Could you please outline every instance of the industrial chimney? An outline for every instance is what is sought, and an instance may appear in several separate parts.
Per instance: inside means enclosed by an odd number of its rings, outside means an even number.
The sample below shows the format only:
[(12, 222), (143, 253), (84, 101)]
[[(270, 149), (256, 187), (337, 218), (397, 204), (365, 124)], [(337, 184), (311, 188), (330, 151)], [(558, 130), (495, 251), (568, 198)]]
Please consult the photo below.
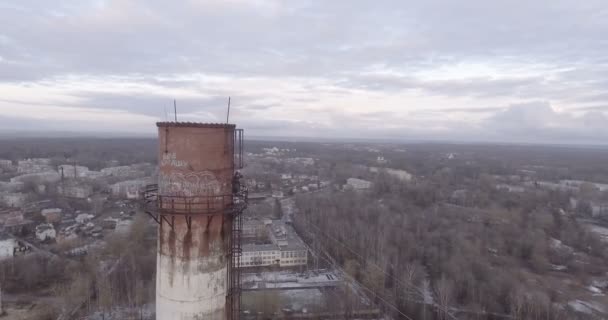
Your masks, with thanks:
[(158, 184), (147, 187), (144, 193), (146, 212), (152, 216), (158, 224), (158, 239), (156, 285), (156, 319), (161, 320), (177, 319), (181, 320), (208, 319), (213, 320), (238, 319), (240, 307), (240, 276), (238, 268), (242, 251), (240, 246), (241, 214), (246, 207), (247, 191), (241, 186), (240, 173), (236, 170), (242, 167), (243, 153), (243, 129), (236, 129), (234, 124), (217, 124), (174, 122), (157, 122), (159, 138), (159, 171)]

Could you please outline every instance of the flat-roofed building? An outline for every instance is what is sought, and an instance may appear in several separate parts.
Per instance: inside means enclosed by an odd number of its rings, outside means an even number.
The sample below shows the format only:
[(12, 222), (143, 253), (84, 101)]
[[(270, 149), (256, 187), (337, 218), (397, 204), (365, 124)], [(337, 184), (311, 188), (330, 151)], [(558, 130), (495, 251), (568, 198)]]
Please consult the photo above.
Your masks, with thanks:
[(274, 265), (279, 266), (281, 253), (278, 245), (274, 244), (245, 244), (242, 246), (243, 250), (243, 254), (240, 263), (240, 267), (255, 267), (270, 266)]

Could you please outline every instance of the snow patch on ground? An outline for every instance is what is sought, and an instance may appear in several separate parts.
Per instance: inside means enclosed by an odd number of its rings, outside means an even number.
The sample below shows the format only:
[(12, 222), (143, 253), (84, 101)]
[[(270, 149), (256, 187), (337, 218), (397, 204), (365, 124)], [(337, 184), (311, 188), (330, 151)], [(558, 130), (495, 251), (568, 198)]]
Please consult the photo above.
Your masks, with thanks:
[(321, 291), (317, 289), (297, 289), (295, 290), (281, 290), (280, 294), (282, 301), (285, 301), (285, 305), (288, 305), (290, 309), (295, 310), (300, 310), (303, 308), (309, 308), (312, 306), (318, 306), (322, 304), (323, 300), (323, 295)]
[(85, 320), (113, 320), (136, 319), (151, 320), (155, 318), (155, 304), (145, 304), (141, 309), (137, 308), (115, 307), (108, 311), (103, 313), (101, 311), (97, 311), (83, 318)]
[(588, 290), (594, 294), (594, 296), (597, 295), (603, 295), (602, 290), (601, 290), (598, 288), (594, 286), (591, 285), (587, 287)]
[(606, 307), (599, 304), (600, 303), (589, 302), (578, 300), (574, 300), (569, 302), (568, 301), (568, 306), (570, 306), (575, 311), (587, 314), (593, 314), (594, 312), (598, 312), (602, 313), (606, 312), (605, 308)]
[(591, 224), (586, 225), (588, 226), (589, 230), (599, 235), (602, 240), (606, 242), (608, 242), (608, 228), (597, 225)]
[(555, 271), (563, 271), (567, 269), (567, 266), (561, 265), (559, 265), (551, 264), (551, 268)]
[(569, 246), (562, 243), (563, 242), (559, 240), (554, 238), (550, 238), (550, 247), (555, 250), (557, 250), (569, 252), (573, 252), (574, 250), (573, 248)]
[(246, 273), (242, 274), (243, 287), (253, 289), (257, 288), (261, 289), (280, 288), (290, 288), (319, 286), (336, 286), (342, 281), (334, 272), (295, 273), (287, 271), (280, 271), (278, 272)]
[(592, 286), (599, 288), (604, 288), (608, 289), (608, 280), (593, 280), (592, 282)]

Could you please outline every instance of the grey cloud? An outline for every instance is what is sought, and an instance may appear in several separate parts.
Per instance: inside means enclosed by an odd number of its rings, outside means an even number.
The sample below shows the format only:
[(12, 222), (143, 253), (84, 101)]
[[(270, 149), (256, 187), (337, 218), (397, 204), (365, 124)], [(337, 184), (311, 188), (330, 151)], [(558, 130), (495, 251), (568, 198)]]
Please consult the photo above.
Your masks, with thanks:
[(592, 106), (588, 106), (580, 107), (576, 108), (576, 110), (587, 111), (608, 111), (608, 105), (596, 105)]
[(582, 98), (580, 99), (581, 101), (590, 102), (604, 102), (608, 101), (608, 91), (604, 92), (595, 94), (586, 95)]
[[(69, 104), (63, 104), (63, 106), (78, 107), (90, 107), (100, 109), (113, 109), (122, 110), (136, 114), (140, 114), (163, 118), (167, 115), (172, 119), (174, 112), (173, 100), (175, 98), (177, 107), (178, 115), (184, 115), (200, 113), (206, 113), (214, 115), (224, 115), (227, 110), (227, 104), (228, 96), (219, 95), (197, 98), (187, 97), (173, 97), (166, 94), (155, 93), (141, 94), (130, 94), (104, 93), (80, 91), (75, 93), (75, 97), (80, 97), (80, 102)], [(276, 104), (255, 102), (257, 98), (245, 95), (232, 96), (232, 104), (231, 108), (240, 112), (246, 112), (252, 110), (266, 110), (280, 105)], [(29, 102), (9, 101), (22, 104), (32, 104)], [(211, 118), (206, 121), (213, 121)]]
[(588, 1), (584, 7), (575, 2), (568, 5), (539, 1), (491, 2), (471, 0), (455, 3), (440, 1), (383, 1), (371, 3), (367, 1), (312, 1), (302, 4), (277, 2), (275, 11), (237, 3), (216, 7), (188, 2), (178, 5), (161, 1), (108, 1), (97, 7), (88, 2), (75, 7), (64, 2), (36, 2), (21, 5), (27, 10), (4, 9), (0, 15), (5, 23), (5, 33), (15, 41), (2, 49), (0, 55), (60, 72), (110, 73), (139, 72), (143, 73), (200, 71), (205, 72), (229, 72), (233, 74), (328, 75), (355, 70), (378, 62), (399, 68), (420, 64), (424, 57), (452, 57), (456, 58), (492, 56), (497, 54), (524, 57), (533, 56), (542, 61), (563, 61), (560, 57), (575, 50), (575, 58), (582, 59), (580, 48), (585, 48), (585, 57), (601, 57), (606, 48), (602, 39), (607, 30), (607, 23), (600, 19), (589, 19), (606, 10), (601, 1)]
[(245, 107), (240, 107), (243, 108), (253, 110), (267, 110), (271, 108), (278, 107), (281, 105), (277, 104), (272, 104), (274, 103), (266, 104), (259, 104), (255, 103), (257, 104), (252, 104)]
[(424, 80), (413, 77), (409, 77), (394, 75), (385, 75), (370, 74), (366, 75), (356, 75), (341, 81), (342, 85), (363, 89), (392, 92), (398, 91), (419, 89), (431, 94), (443, 96), (467, 96), (480, 98), (489, 97), (520, 97), (529, 98), (537, 96), (539, 94), (551, 94), (547, 92), (543, 92), (543, 79), (539, 77), (531, 77), (515, 79), (503, 79), (481, 78), (446, 80)]
[[(174, 109), (172, 97), (152, 93), (148, 94), (122, 94), (100, 93), (81, 92), (77, 94), (83, 99), (77, 105), (99, 108), (103, 109), (108, 108), (124, 110), (133, 113), (137, 113), (160, 117), (164, 117), (165, 112), (169, 114), (173, 117)], [(226, 108), (227, 97), (195, 98), (191, 98), (175, 97), (177, 106), (178, 114), (186, 114), (205, 111), (215, 113)]]
[(439, 108), (430, 110), (426, 110), (429, 112), (436, 113), (475, 113), (473, 114), (482, 113), (495, 113), (504, 110), (504, 108), (496, 107), (476, 107), (464, 108), (452, 107), (454, 108), (446, 107), (442, 107), (444, 108)]
[(597, 111), (590, 111), (579, 117), (567, 112), (556, 112), (548, 102), (532, 102), (523, 104), (515, 104), (487, 118), (481, 127), (489, 133), (500, 136), (512, 141), (545, 142), (549, 141), (571, 143), (592, 142), (605, 144), (608, 138), (608, 119), (605, 114)]
[[(65, 75), (86, 75), (99, 78), (124, 75), (133, 81), (156, 85), (161, 89), (189, 88), (205, 98), (171, 97), (162, 91), (135, 95), (90, 92), (74, 90), (73, 95), (81, 99), (77, 106), (101, 109), (116, 109), (163, 118), (165, 106), (170, 114), (172, 98), (178, 99), (179, 113), (205, 118), (225, 114), (225, 96), (235, 96), (234, 115), (256, 130), (281, 134), (292, 132), (323, 134), (332, 132), (319, 123), (271, 120), (272, 113), (261, 119), (250, 119), (257, 114), (277, 109), (288, 113), (292, 105), (314, 105), (320, 98), (315, 93), (346, 97), (354, 91), (362, 91), (374, 97), (417, 90), (434, 97), (500, 98), (504, 101), (539, 100), (577, 105), (594, 104), (576, 109), (587, 113), (581, 117), (554, 111), (548, 102), (493, 109), (484, 107), (454, 108), (447, 104), (438, 109), (420, 111), (429, 114), (441, 112), (492, 114), (479, 128), (495, 134), (496, 139), (538, 134), (543, 139), (571, 137), (595, 139), (605, 133), (600, 127), (604, 122), (602, 105), (608, 104), (605, 88), (608, 84), (608, 44), (604, 37), (608, 33), (607, 6), (604, 0), (525, 1), (496, 1), (476, 0), (454, 1), (351, 0), (325, 1), (192, 1), (176, 3), (158, 0), (142, 1), (39, 1), (31, 0), (0, 4), (0, 19), (4, 25), (0, 33), (0, 84), (44, 80), (50, 83)], [(417, 136), (425, 131), (414, 126), (441, 128), (436, 132), (426, 131), (431, 137), (480, 136), (476, 129), (458, 130), (473, 124), (437, 120), (420, 124), (398, 112), (375, 111), (359, 114), (326, 110), (328, 121), (342, 128), (339, 133), (369, 135), (398, 134)], [(496, 75), (448, 80), (426, 80), (416, 72), (462, 63), (512, 63), (525, 66), (542, 65), (544, 69), (530, 75)], [(316, 79), (324, 84), (306, 83), (286, 94), (289, 99), (269, 99), (230, 90), (230, 79), (257, 77), (264, 79)], [(220, 75), (228, 79), (220, 90), (192, 80), (181, 80), (180, 74)], [(392, 72), (387, 75), (369, 73), (376, 66)]]
[(447, 112), (453, 112), (472, 113), (488, 113), (500, 111), (504, 108), (486, 107), (479, 107), (475, 108), (471, 107), (472, 108), (445, 108), (440, 111)]
[(511, 105), (506, 109), (495, 114), (488, 119), (488, 123), (500, 130), (506, 130), (533, 129), (545, 126), (549, 124), (559, 123), (564, 119), (560, 119), (560, 115), (553, 110), (549, 103), (545, 102), (533, 102), (531, 103)]

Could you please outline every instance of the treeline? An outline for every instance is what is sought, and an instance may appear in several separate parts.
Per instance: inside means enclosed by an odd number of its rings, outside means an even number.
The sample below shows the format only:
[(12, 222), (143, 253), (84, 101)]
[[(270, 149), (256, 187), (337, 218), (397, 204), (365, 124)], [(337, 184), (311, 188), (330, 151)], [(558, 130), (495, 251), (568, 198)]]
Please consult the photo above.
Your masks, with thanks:
[(121, 165), (145, 162), (156, 163), (157, 159), (157, 140), (141, 138), (114, 138), (110, 139), (94, 138), (25, 138), (21, 139), (0, 139), (0, 159), (7, 159), (15, 161), (28, 158), (52, 158), (56, 164), (63, 164), (68, 159), (76, 164), (86, 166), (93, 170), (98, 170), (107, 166), (109, 161), (115, 160)]
[(348, 273), (376, 292), (379, 297), (397, 306), (402, 312), (418, 319), (449, 318), (450, 314), (458, 314), (458, 319), (495, 319), (512, 317), (519, 319), (572, 319), (573, 315), (566, 315), (563, 306), (571, 297), (554, 270), (555, 266), (564, 266), (568, 274), (584, 282), (593, 276), (603, 275), (608, 269), (608, 250), (601, 241), (574, 220), (559, 211), (564, 199), (553, 194), (534, 194), (520, 202), (510, 202), (509, 209), (496, 204), (483, 209), (466, 208), (442, 203), (443, 194), (438, 181), (408, 185), (381, 175), (376, 181), (374, 189), (368, 193), (334, 192), (330, 194), (299, 195), (296, 199), (299, 212), (296, 216), (296, 225), (312, 233)]

